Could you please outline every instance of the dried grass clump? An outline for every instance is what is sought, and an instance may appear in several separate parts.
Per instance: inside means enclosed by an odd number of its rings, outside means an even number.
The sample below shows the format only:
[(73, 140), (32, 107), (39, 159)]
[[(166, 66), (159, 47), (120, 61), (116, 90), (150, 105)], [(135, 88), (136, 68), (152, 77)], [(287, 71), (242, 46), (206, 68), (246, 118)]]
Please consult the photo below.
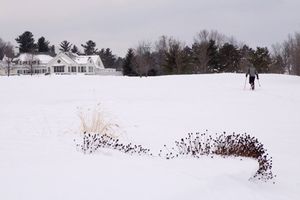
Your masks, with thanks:
[(247, 134), (235, 134), (227, 135), (226, 132), (220, 135), (216, 134), (215, 136), (208, 135), (206, 130), (206, 133), (198, 133), (194, 134), (190, 132), (187, 137), (175, 142), (175, 147), (170, 149), (165, 145), (163, 150), (160, 150), (159, 156), (164, 157), (167, 159), (172, 159), (176, 158), (180, 156), (188, 155), (197, 158), (204, 155), (213, 157), (215, 155), (226, 157), (232, 156), (237, 157), (241, 157), (250, 158), (254, 159), (258, 161), (259, 167), (256, 173), (249, 179), (253, 180), (256, 179), (265, 181), (273, 179), (277, 175), (273, 175), (272, 168), (272, 158), (268, 154), (262, 143), (258, 141), (258, 139)]
[(116, 137), (117, 135), (115, 130), (119, 128), (118, 124), (113, 123), (109, 122), (105, 116), (104, 111), (100, 110), (99, 105), (97, 107), (93, 109), (89, 109), (85, 111), (80, 110), (78, 114), (80, 121), (80, 129), (81, 133), (93, 133), (101, 135), (107, 135), (112, 137)]
[(83, 137), (81, 143), (76, 145), (82, 152), (86, 154), (90, 154), (94, 153), (103, 148), (116, 150), (125, 153), (129, 154), (148, 155), (152, 155), (149, 149), (145, 148), (140, 145), (135, 145), (131, 143), (127, 144), (121, 143), (115, 131), (120, 127), (117, 124), (109, 122), (104, 114), (103, 110), (100, 109), (98, 104), (97, 107), (93, 109), (89, 109), (85, 111), (80, 110), (78, 115), (80, 119), (80, 129)]

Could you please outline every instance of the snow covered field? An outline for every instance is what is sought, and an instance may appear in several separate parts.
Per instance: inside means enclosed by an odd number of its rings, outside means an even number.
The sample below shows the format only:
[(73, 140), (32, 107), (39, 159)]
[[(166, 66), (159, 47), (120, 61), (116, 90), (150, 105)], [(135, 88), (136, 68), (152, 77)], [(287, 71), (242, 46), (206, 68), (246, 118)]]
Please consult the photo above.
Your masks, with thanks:
[[(300, 131), (300, 77), (280, 75), (261, 75), (261, 86), (255, 91), (250, 91), (247, 83), (247, 90), (243, 90), (245, 79), (244, 74), (217, 74), (210, 75), (172, 76), (148, 78), (111, 77), (95, 76), (42, 76), (0, 77), (0, 200), (77, 200), (88, 199), (92, 200), (107, 199), (169, 200), (180, 199), (249, 199), (268, 200), (285, 199), (300, 200), (300, 151), (299, 147)], [(233, 158), (204, 158), (198, 159), (186, 158), (167, 161), (157, 157), (144, 157), (126, 155), (107, 149), (92, 155), (84, 155), (76, 149), (74, 139), (78, 139), (80, 122), (78, 115), (79, 110), (94, 109), (98, 104), (110, 121), (120, 126), (116, 131), (124, 142), (141, 144), (156, 153), (166, 144), (173, 145), (174, 141), (186, 136), (190, 132), (204, 132), (207, 128), (209, 133), (224, 132), (249, 133), (260, 140), (273, 158), (273, 172), (277, 175), (276, 184), (247, 181), (257, 171), (257, 163), (252, 160)]]

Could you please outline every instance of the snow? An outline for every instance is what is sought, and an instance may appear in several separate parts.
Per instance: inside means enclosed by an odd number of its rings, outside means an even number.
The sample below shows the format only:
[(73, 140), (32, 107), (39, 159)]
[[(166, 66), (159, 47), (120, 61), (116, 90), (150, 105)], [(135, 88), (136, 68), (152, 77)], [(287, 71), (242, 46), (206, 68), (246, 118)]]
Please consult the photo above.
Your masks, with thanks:
[[(148, 78), (137, 78), (106, 76), (34, 76), (0, 77), (0, 199), (11, 200), (37, 200), (70, 199), (74, 200), (89, 199), (203, 199), (246, 199), (271, 200), (288, 199), (295, 200), (300, 198), (300, 161), (298, 144), (300, 125), (300, 78), (295, 76), (279, 75), (260, 75), (261, 87), (257, 86), (257, 90), (253, 91), (243, 89), (246, 76), (242, 74), (215, 74), (213, 75), (167, 76)], [(260, 140), (273, 158), (273, 172), (277, 174), (276, 183), (253, 182), (248, 180), (256, 171), (258, 165), (254, 160), (234, 158), (207, 158), (193, 159), (188, 157), (174, 160), (166, 160), (156, 157), (132, 156), (105, 149), (93, 155), (85, 155), (76, 149), (76, 142), (80, 137), (78, 111), (92, 109), (99, 106), (107, 118), (121, 127), (117, 131), (121, 140), (127, 143), (133, 142), (151, 149), (155, 155), (165, 144), (173, 145), (174, 141), (186, 136), (188, 132), (203, 132), (207, 129), (211, 133), (227, 131), (241, 133), (247, 132)]]
[[(39, 60), (41, 64), (46, 64), (50, 62), (50, 61), (54, 58), (48, 55), (40, 54), (37, 55), (34, 55), (33, 59), (35, 60)], [(19, 60), (23, 62), (24, 61), (28, 61), (29, 59), (30, 57), (31, 59), (31, 55), (26, 53), (23, 53), (21, 54), (16, 58), (13, 60)]]

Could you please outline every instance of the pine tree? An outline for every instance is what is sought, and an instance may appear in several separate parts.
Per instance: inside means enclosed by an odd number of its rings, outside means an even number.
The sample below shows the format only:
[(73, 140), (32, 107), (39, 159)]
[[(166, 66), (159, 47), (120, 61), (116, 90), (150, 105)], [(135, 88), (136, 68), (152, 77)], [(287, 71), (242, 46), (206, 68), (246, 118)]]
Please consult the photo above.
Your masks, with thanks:
[(113, 55), (111, 50), (109, 49), (111, 48), (105, 48), (107, 49), (102, 48), (98, 53), (102, 60), (105, 67), (112, 68), (116, 67), (115, 66), (116, 59), (115, 55)]
[(48, 53), (50, 50), (49, 45), (49, 41), (46, 41), (44, 37), (42, 37), (38, 39), (37, 48), (38, 46), (38, 52), (43, 53), (41, 52), (45, 53)]
[(36, 46), (34, 42), (35, 42), (33, 36), (33, 34), (31, 32), (27, 31), (25, 32), (17, 38), (16, 39), (16, 40), (19, 45), (19, 49), (20, 53), (26, 53), (33, 52), (36, 48)]
[(219, 72), (241, 72), (240, 66), (241, 54), (237, 47), (234, 46), (234, 45), (227, 43), (226, 43), (220, 48), (219, 53), (219, 69), (218, 67)]
[(188, 54), (186, 50), (185, 52), (182, 42), (179, 41), (174, 39), (170, 39), (172, 40), (169, 40), (169, 46), (167, 51), (166, 52), (166, 58), (164, 67), (166, 75), (167, 74), (180, 74), (184, 73), (188, 65), (188, 60), (187, 58)]
[(271, 64), (272, 63), (271, 58), (269, 51), (267, 47), (257, 47), (257, 48), (253, 55), (252, 56), (251, 60), (253, 65), (254, 65), (259, 73), (267, 73), (269, 72), (269, 68)]
[(210, 40), (208, 46), (207, 50), (207, 54), (209, 58), (208, 64), (208, 68), (209, 72), (214, 73), (214, 72), (218, 72), (219, 70), (219, 61), (218, 48), (215, 41), (214, 40)]
[(75, 45), (74, 44), (71, 50), (72, 53), (74, 53), (78, 54), (79, 52), (79, 50), (77, 46)]
[(84, 48), (84, 53), (87, 55), (92, 55), (97, 53), (98, 49), (96, 49), (96, 43), (91, 40), (89, 40), (89, 42), (88, 40), (84, 46), (84, 44), (80, 45)]
[(128, 51), (123, 64), (123, 75), (130, 76), (138, 75), (134, 72), (134, 66), (135, 68), (134, 63), (135, 55), (133, 49), (130, 48)]
[(73, 44), (69, 44), (71, 43), (65, 40), (61, 42), (60, 45), (60, 49), (59, 50), (63, 52), (70, 52), (72, 45)]
[(52, 57), (56, 56), (55, 50), (55, 46), (53, 45), (49, 48), (49, 52), (50, 56), (54, 56)]
[(192, 52), (193, 68), (193, 72), (197, 74), (202, 73), (207, 73), (208, 71), (208, 63), (210, 59), (209, 60), (208, 50), (209, 42), (205, 40), (206, 41), (196, 42), (192, 45)]

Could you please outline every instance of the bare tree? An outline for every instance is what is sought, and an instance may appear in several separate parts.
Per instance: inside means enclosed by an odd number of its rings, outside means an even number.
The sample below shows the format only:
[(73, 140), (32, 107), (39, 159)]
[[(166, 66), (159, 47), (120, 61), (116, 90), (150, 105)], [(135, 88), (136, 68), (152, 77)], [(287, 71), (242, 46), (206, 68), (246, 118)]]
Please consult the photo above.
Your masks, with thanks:
[[(297, 32), (293, 35), (289, 35), (287, 40), (282, 43), (279, 52), (282, 58), (284, 66), (285, 66), (286, 70), (289, 74), (300, 75), (300, 33), (297, 33)], [(278, 46), (277, 48), (277, 52), (274, 52), (278, 54)]]
[(229, 38), (223, 34), (222, 34), (215, 30), (207, 31), (209, 30), (203, 30), (196, 34), (196, 36), (194, 38), (194, 42), (199, 44), (203, 43), (207, 43), (211, 40), (215, 41), (215, 42), (218, 47), (222, 46), (225, 42), (232, 44), (231, 42), (236, 42), (234, 38), (234, 37)]
[(293, 70), (293, 74), (298, 75), (300, 75), (300, 33), (295, 33), (293, 42), (292, 55)]
[(34, 52), (29, 52), (31, 53), (27, 53), (25, 57), (25, 61), (24, 59), (26, 66), (27, 64), (27, 68), (29, 71), (30, 75), (33, 75), (35, 72), (35, 68), (38, 66), (39, 62), (37, 58), (36, 57)]
[(4, 52), (7, 44), (5, 41), (0, 38), (0, 60), (2, 60), (4, 56)]
[(168, 42), (168, 46), (166, 54), (166, 58), (165, 69), (168, 73), (175, 74), (180, 74), (184, 73), (186, 68), (188, 67), (188, 63), (186, 55), (184, 49), (185, 48), (185, 44), (182, 42), (173, 38), (169, 38)]
[(290, 71), (288, 70), (289, 66), (289, 59), (287, 53), (284, 49), (284, 45), (281, 45), (277, 43), (278, 44), (272, 45), (272, 52), (273, 50), (272, 57), (272, 63), (270, 67), (270, 72), (273, 73), (284, 73)]
[(13, 47), (10, 43), (7, 43), (5, 48), (4, 49), (4, 57), (3, 61), (6, 63), (7, 67), (7, 75), (10, 76), (12, 62), (14, 58), (15, 55)]
[(163, 74), (164, 70), (163, 71), (163, 66), (165, 66), (166, 62), (166, 53), (168, 50), (168, 42), (169, 40), (167, 36), (163, 35), (164, 36), (161, 36), (155, 44), (154, 48), (155, 50), (153, 54), (154, 54), (154, 58), (155, 66), (156, 71), (160, 74)]
[(137, 65), (136, 70), (135, 70), (139, 76), (147, 76), (149, 71), (153, 65), (154, 62), (153, 61), (151, 54), (151, 43), (149, 42), (143, 41), (139, 43), (139, 44), (135, 50), (135, 54), (136, 56), (135, 60)]
[[(194, 73), (205, 73), (209, 72), (208, 65), (208, 64), (210, 60), (209, 51), (208, 53), (210, 41), (214, 41), (217, 47), (219, 47), (223, 45), (226, 41), (231, 41), (226, 36), (214, 30), (210, 31), (206, 30), (201, 30), (194, 38), (194, 43), (192, 47), (194, 62), (193, 69), (194, 67)], [(233, 41), (233, 37), (231, 40)]]

